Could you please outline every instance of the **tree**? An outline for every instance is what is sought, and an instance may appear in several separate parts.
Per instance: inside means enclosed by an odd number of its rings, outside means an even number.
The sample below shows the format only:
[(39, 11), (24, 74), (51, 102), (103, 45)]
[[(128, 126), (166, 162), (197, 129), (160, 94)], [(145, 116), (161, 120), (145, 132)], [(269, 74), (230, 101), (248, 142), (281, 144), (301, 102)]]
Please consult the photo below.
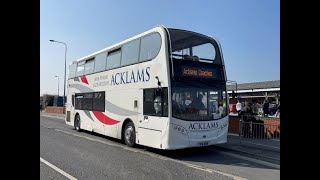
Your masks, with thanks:
[(43, 109), (47, 107), (48, 106), (53, 106), (54, 96), (55, 95), (45, 94), (42, 96), (42, 103)]

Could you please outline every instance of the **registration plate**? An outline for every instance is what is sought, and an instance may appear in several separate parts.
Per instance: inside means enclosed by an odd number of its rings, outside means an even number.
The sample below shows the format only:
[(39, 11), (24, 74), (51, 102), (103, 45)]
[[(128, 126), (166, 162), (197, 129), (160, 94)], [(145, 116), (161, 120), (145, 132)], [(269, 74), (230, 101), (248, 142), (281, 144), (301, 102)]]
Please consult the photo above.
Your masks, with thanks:
[(202, 146), (207, 146), (208, 144), (208, 142), (200, 142), (199, 145)]

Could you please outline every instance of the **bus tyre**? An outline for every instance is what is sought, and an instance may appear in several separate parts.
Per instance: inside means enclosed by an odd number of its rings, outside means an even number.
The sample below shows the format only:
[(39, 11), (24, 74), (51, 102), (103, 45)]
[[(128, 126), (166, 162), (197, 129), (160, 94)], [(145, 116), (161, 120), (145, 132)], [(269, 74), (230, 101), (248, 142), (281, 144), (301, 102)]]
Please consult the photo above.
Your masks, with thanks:
[(80, 132), (81, 131), (80, 124), (80, 116), (78, 115), (76, 115), (74, 125), (76, 131)]
[(125, 144), (128, 145), (130, 147), (134, 147), (135, 145), (135, 139), (136, 141), (135, 132), (135, 128), (133, 123), (132, 122), (128, 122), (125, 127), (124, 134), (123, 133)]

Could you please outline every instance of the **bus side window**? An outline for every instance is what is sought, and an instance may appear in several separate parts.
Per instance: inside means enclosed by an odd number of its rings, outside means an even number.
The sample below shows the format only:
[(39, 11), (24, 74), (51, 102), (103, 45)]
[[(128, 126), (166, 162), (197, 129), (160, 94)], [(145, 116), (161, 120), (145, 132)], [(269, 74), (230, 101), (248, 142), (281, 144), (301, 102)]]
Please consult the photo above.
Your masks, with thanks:
[(144, 115), (159, 116), (163, 116), (167, 117), (168, 115), (168, 95), (167, 88), (162, 88), (162, 90), (161, 90), (157, 88), (152, 88), (154, 89), (144, 89), (143, 94), (143, 113)]
[(156, 112), (154, 108), (154, 102), (155, 98), (154, 89), (144, 89), (143, 92), (143, 114), (145, 115), (149, 115), (156, 116)]

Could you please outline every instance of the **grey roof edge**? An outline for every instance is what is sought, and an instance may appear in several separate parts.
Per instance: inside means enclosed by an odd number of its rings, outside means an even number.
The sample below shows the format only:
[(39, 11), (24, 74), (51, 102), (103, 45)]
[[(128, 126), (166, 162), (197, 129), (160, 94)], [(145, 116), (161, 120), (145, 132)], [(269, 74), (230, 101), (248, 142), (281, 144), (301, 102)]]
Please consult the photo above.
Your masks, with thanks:
[[(263, 89), (276, 88), (280, 88), (280, 80), (274, 80), (270, 81), (265, 81), (259, 82), (245, 83), (237, 84), (237, 90), (244, 90), (259, 89)], [(227, 85), (227, 90), (236, 90), (236, 85), (234, 84), (230, 85)]]

